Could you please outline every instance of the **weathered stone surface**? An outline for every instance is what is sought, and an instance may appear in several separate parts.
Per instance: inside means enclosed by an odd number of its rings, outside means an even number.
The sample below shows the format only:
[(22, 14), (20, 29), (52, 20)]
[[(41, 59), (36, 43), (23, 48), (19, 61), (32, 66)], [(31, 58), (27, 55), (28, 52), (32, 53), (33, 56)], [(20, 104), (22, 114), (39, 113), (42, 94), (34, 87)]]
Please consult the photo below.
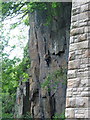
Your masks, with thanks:
[(30, 106), (29, 93), (29, 82), (24, 82), (20, 81), (19, 83), (19, 87), (17, 88), (16, 99), (15, 112), (15, 116), (13, 117), (18, 118), (22, 118), (22, 116), (26, 114), (28, 112), (30, 112)]
[(80, 108), (80, 107), (84, 108), (88, 107), (88, 98), (86, 97), (81, 98), (83, 97), (77, 97), (76, 100), (75, 107)]
[(72, 5), (72, 14), (71, 32), (70, 43), (69, 52), (70, 50), (69, 56), (68, 73), (67, 90), (66, 107), (66, 118), (70, 119), (75, 118), (75, 119), (82, 118), (80, 119), (86, 118), (90, 119), (89, 113), (90, 109), (90, 103), (89, 105), (90, 99), (90, 88), (89, 90), (90, 84), (90, 71), (89, 66), (90, 62), (89, 58), (90, 58), (90, 39), (89, 35), (90, 31), (90, 26), (88, 25), (90, 21), (90, 1), (84, 0), (86, 1), (78, 2), (76, 0), (74, 4), (73, 2), (75, 1), (73, 0)]
[(82, 27), (80, 28), (72, 29), (70, 33), (72, 37), (73, 36), (79, 34), (85, 33), (84, 32), (84, 27)]
[(62, 114), (60, 113), (64, 112), (65, 107), (66, 95), (66, 84), (62, 85), (60, 82), (54, 90), (53, 87), (54, 87), (53, 84), (55, 83), (50, 83), (50, 89), (49, 91), (47, 90), (48, 86), (47, 86), (44, 88), (41, 87), (45, 82), (48, 74), (54, 72), (62, 67), (67, 67), (68, 55), (69, 41), (70, 35), (69, 31), (70, 27), (70, 23), (71, 3), (63, 3), (63, 7), (59, 7), (57, 11), (64, 11), (62, 12), (55, 17), (57, 17), (57, 21), (55, 21), (52, 17), (52, 20), (47, 27), (45, 24), (47, 21), (47, 17), (48, 11), (36, 11), (32, 14), (30, 16), (31, 23), (30, 24), (30, 38), (29, 43), (31, 62), (31, 68), (32, 78), (30, 86), (30, 100), (31, 106), (30, 111), (33, 117), (36, 118), (43, 118), (41, 119), (48, 118), (52, 118), (52, 115), (53, 117), (55, 113)]
[(87, 108), (78, 108), (76, 109), (75, 110), (75, 118), (88, 118), (88, 114), (89, 116), (88, 112), (89, 112)]
[(87, 39), (87, 34), (82, 34), (84, 35), (80, 35), (78, 38), (78, 41), (83, 41)]
[(66, 111), (66, 117), (72, 119), (70, 118), (75, 118), (75, 113), (73, 108), (67, 108)]
[(71, 107), (71, 108), (76, 106), (76, 98), (67, 98), (66, 102), (66, 106), (67, 108), (70, 107)]
[(78, 69), (80, 65), (80, 60), (72, 60), (74, 61), (69, 61), (68, 69), (73, 70), (74, 69)]
[(76, 70), (69, 70), (68, 73), (68, 79), (73, 78), (77, 77), (76, 76)]
[(79, 49), (84, 49), (88, 48), (88, 41), (86, 40), (87, 41), (77, 42), (79, 43), (74, 43), (70, 45), (70, 51), (81, 50)]
[(80, 79), (76, 78), (73, 77), (72, 79), (68, 79), (68, 83), (67, 84), (69, 88), (73, 88), (74, 86), (74, 88), (79, 87), (80, 81)]
[(75, 52), (71, 52), (70, 54), (69, 52), (69, 61), (76, 59), (75, 58)]

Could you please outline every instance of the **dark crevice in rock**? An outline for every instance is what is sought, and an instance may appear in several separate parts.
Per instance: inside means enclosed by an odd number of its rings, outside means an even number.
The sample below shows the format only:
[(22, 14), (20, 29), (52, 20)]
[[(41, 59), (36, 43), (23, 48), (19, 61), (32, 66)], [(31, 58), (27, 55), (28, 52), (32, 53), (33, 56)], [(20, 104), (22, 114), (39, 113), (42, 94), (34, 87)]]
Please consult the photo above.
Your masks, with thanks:
[(44, 36), (44, 40), (45, 48), (44, 46), (45, 52), (46, 55), (47, 48), (46, 46), (47, 46), (46, 42), (46, 38)]
[(51, 60), (51, 56), (49, 51), (49, 49), (47, 54), (45, 54), (45, 60), (47, 64), (48, 68), (50, 66)]
[(50, 110), (51, 119), (52, 119), (55, 113), (55, 102), (54, 93), (52, 96), (51, 93), (52, 92), (48, 91), (49, 97)]
[(40, 66), (40, 57), (39, 53), (38, 54), (39, 64)]
[(35, 36), (37, 40), (37, 33), (35, 29)]
[(57, 56), (61, 56), (65, 53), (64, 49), (63, 51), (59, 51), (56, 55)]

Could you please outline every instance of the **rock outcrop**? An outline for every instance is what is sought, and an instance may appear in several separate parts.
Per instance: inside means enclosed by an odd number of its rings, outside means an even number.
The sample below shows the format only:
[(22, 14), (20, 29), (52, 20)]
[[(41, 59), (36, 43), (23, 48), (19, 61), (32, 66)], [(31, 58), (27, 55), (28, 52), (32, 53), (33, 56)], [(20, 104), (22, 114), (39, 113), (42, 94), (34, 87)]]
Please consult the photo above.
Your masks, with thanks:
[(19, 87), (17, 88), (16, 99), (15, 112), (15, 118), (24, 118), (22, 117), (26, 116), (26, 114), (30, 111), (30, 107), (29, 94), (30, 89), (29, 88), (29, 81), (25, 82), (22, 82), (22, 79), (19, 83)]
[[(41, 11), (37, 10), (33, 13), (30, 14), (30, 32), (29, 37), (30, 35), (29, 44), (30, 53), (31, 65), (31, 71), (32, 77), (30, 80), (30, 112), (33, 118), (43, 118), (41, 119), (48, 118), (52, 118), (55, 114), (56, 112), (59, 116), (65, 110), (66, 90), (66, 84), (62, 84), (60, 81), (55, 89), (53, 89), (53, 87), (54, 81), (49, 84), (49, 86), (48, 85), (44, 87), (41, 86), (45, 83), (48, 74), (53, 73), (57, 70), (59, 70), (62, 68), (67, 68), (68, 58), (69, 41), (70, 35), (69, 33), (70, 29), (71, 9), (71, 3), (62, 3), (62, 5), (61, 6), (56, 8), (56, 16), (53, 16), (51, 21), (46, 25), (48, 13), (51, 11), (45, 10)], [(49, 87), (49, 90), (45, 89)], [(50, 5), (50, 3), (47, 4)]]

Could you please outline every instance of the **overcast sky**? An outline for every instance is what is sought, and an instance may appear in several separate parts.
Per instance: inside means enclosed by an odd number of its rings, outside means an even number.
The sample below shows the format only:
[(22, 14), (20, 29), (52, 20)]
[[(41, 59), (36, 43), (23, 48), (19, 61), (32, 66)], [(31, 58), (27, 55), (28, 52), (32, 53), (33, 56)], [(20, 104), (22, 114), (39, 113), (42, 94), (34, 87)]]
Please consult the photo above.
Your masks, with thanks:
[[(10, 26), (11, 24), (16, 22), (17, 20), (18, 22), (18, 18), (14, 18), (6, 20), (4, 22), (4, 32), (7, 37), (7, 33), (10, 38), (9, 41), (9, 45), (11, 46), (16, 45), (16, 47), (10, 54), (10, 59), (11, 59), (15, 56), (21, 58), (23, 57), (23, 46), (24, 48), (28, 40), (28, 33), (29, 27), (28, 27), (23, 24), (22, 24), (15, 28), (11, 30), (10, 31)], [(10, 47), (8, 47), (5, 49), (8, 53), (10, 51)]]

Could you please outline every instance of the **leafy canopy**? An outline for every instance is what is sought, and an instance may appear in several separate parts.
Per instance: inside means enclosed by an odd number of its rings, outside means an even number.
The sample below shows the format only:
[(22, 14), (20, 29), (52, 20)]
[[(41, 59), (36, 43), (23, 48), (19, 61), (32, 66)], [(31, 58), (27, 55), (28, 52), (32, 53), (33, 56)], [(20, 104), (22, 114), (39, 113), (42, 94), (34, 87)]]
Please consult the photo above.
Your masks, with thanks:
[(41, 10), (39, 11), (46, 10), (50, 11), (50, 13), (48, 13), (48, 18), (46, 19), (51, 19), (51, 17), (56, 15), (55, 10), (57, 7), (61, 7), (61, 3), (54, 2), (50, 3), (44, 2), (2, 2), (2, 20), (6, 19), (4, 18), (9, 18), (14, 17), (19, 15), (20, 17), (19, 19), (21, 20), (17, 23), (15, 23), (15, 28), (19, 23), (20, 25), (21, 21), (25, 23), (27, 25), (29, 25), (29, 19), (30, 21), (29, 17), (29, 14), (35, 11), (36, 10)]

